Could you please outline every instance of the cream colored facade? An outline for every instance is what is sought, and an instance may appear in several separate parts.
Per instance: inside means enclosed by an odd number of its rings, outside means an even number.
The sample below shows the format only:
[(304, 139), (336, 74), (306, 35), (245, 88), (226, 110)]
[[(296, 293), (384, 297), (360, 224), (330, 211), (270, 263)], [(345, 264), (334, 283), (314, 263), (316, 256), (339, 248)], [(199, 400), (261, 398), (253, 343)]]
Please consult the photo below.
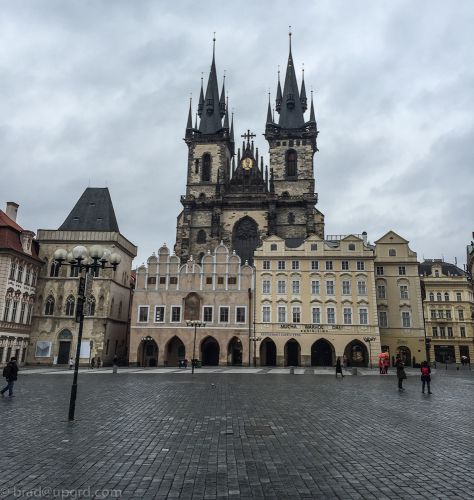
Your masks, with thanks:
[(453, 264), (447, 263), (440, 259), (426, 260), (420, 265), (420, 272), (425, 290), (424, 310), (427, 335), (431, 338), (430, 353), (431, 361), (461, 363), (461, 356), (465, 356), (469, 359), (474, 359), (474, 337), (472, 317), (474, 310), (474, 297), (471, 278), (467, 273)]
[[(193, 359), (193, 353), (205, 365), (237, 365), (248, 364), (253, 282), (253, 268), (247, 265), (242, 265), (239, 258), (221, 243), (212, 254), (208, 252), (199, 263), (191, 259), (183, 266), (176, 255), (171, 255), (166, 245), (160, 248), (157, 255), (152, 255), (145, 265), (140, 266), (137, 271), (131, 318), (130, 356), (129, 363), (141, 366), (178, 366), (180, 361)], [(194, 328), (187, 326), (186, 321), (193, 319), (205, 322), (205, 326), (196, 328), (196, 341), (194, 350)]]
[(66, 364), (76, 351), (78, 331), (78, 324), (75, 320), (79, 278), (71, 275), (71, 269), (63, 265), (56, 274), (53, 255), (56, 249), (63, 248), (70, 252), (77, 245), (89, 246), (98, 245), (117, 253), (121, 256), (121, 261), (116, 271), (109, 269), (100, 270), (99, 275), (93, 279), (92, 297), (86, 308), (81, 349), (81, 364), (87, 364), (92, 357), (100, 358), (102, 363), (110, 364), (115, 356), (125, 362), (127, 358), (128, 315), (131, 296), (130, 279), (132, 260), (136, 254), (136, 247), (119, 233), (114, 232), (46, 230), (39, 230), (40, 256), (44, 263), (38, 282), (36, 308), (34, 313), (31, 340), (27, 359), (29, 364)]
[(406, 365), (411, 366), (414, 358), (416, 364), (425, 359), (423, 310), (420, 280), (418, 266), (417, 254), (409, 248), (408, 242), (393, 231), (390, 231), (381, 238), (375, 242), (375, 277), (377, 298), (378, 320), (383, 351), (389, 352), (392, 360), (400, 354)]
[[(351, 366), (369, 366), (371, 357), (374, 364), (380, 351), (380, 338), (377, 316), (374, 275), (374, 248), (366, 243), (365, 235), (331, 236), (324, 240), (316, 235), (309, 237), (297, 248), (289, 248), (281, 238), (274, 236), (267, 238), (255, 252), (256, 282), (256, 356), (258, 365), (299, 366), (333, 366), (337, 357), (346, 358)], [(369, 343), (364, 337), (374, 338)]]

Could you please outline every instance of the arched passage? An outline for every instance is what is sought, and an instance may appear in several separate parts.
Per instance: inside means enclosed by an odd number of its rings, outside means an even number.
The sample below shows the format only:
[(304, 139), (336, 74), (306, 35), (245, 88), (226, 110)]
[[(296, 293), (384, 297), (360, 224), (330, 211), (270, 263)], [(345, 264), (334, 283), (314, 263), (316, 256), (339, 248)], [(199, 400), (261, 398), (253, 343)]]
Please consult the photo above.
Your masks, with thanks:
[(175, 335), (168, 343), (166, 349), (166, 358), (165, 362), (166, 366), (179, 366), (179, 361), (185, 359), (185, 347), (182, 341)]
[(59, 333), (58, 338), (59, 342), (57, 360), (57, 364), (68, 364), (69, 362), (71, 350), (72, 341), (73, 337), (69, 329), (64, 329)]
[(237, 255), (241, 256), (240, 257), (243, 264), (246, 260), (251, 265), (253, 262), (253, 255), (255, 250), (258, 245), (258, 225), (252, 218), (245, 216), (236, 223), (233, 228), (232, 241), (232, 245)]
[(139, 346), (137, 356), (139, 366), (146, 367), (150, 367), (157, 366), (158, 358), (158, 347), (155, 341), (150, 337), (144, 337)]
[(334, 362), (334, 348), (330, 342), (324, 339), (319, 339), (318, 341), (314, 342), (311, 348), (311, 366), (333, 366)]
[(228, 347), (228, 365), (242, 365), (242, 357), (243, 349), (241, 340), (237, 337), (233, 337), (230, 341)]
[(274, 342), (269, 338), (265, 338), (260, 345), (260, 366), (276, 366), (276, 362), (277, 358), (276, 353), (276, 346)]
[(344, 351), (344, 355), (345, 355), (348, 361), (350, 366), (363, 367), (368, 367), (368, 352), (367, 348), (364, 343), (358, 340), (354, 340), (347, 345)]
[(397, 355), (399, 355), (405, 366), (410, 366), (412, 365), (411, 352), (409, 348), (405, 346), (399, 346), (397, 349)]
[(202, 365), (218, 366), (219, 362), (219, 358), (220, 350), (218, 342), (212, 337), (208, 337), (204, 339), (201, 345), (201, 355)]
[(290, 339), (285, 345), (284, 354), (285, 352), (285, 366), (300, 366), (300, 346), (298, 342), (294, 339)]

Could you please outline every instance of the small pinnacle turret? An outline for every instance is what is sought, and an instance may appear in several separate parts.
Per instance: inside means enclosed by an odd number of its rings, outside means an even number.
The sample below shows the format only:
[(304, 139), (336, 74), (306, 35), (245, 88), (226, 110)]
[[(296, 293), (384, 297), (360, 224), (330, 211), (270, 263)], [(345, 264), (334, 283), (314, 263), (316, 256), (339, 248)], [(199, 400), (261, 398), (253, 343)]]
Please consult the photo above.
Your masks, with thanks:
[(307, 101), (305, 85), (304, 76), (304, 69), (303, 67), (302, 74), (302, 80), (300, 96), (300, 100), (303, 113), (306, 112), (307, 108)]

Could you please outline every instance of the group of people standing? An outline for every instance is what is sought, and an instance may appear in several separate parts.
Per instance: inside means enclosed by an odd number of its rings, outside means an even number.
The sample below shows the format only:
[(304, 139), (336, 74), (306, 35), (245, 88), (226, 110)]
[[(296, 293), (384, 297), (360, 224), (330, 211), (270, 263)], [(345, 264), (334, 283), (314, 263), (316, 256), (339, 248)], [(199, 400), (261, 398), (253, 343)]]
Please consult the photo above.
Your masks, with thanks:
[(390, 365), (390, 362), (388, 357), (383, 357), (385, 358), (379, 358), (378, 366), (379, 368), (379, 373), (382, 374), (388, 374), (388, 370)]

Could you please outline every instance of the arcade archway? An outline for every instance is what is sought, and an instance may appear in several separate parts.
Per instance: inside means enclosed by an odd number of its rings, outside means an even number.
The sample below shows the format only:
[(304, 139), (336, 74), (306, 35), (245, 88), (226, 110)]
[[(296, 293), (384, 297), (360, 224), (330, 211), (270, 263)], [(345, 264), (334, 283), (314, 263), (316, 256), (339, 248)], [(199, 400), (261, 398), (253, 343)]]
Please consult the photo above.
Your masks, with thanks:
[(311, 366), (334, 366), (334, 349), (331, 343), (324, 339), (319, 339), (318, 341), (314, 342), (311, 348)]
[(228, 348), (228, 365), (242, 365), (243, 349), (241, 340), (237, 337), (233, 337), (229, 343)]
[(166, 360), (165, 364), (168, 366), (179, 366), (179, 361), (185, 359), (186, 355), (185, 351), (185, 347), (182, 341), (176, 335), (167, 343), (166, 354)]
[(284, 351), (285, 355), (285, 366), (300, 366), (300, 351), (301, 351), (299, 343), (295, 339), (290, 339), (285, 345)]
[(269, 338), (265, 338), (260, 345), (260, 366), (276, 366), (277, 362), (276, 346), (273, 340)]
[(158, 360), (158, 347), (154, 339), (150, 337), (144, 337), (141, 342), (138, 349), (138, 355), (137, 357), (139, 366), (144, 367), (153, 367), (157, 366)]
[(220, 348), (218, 342), (212, 337), (206, 337), (201, 344), (201, 357), (202, 365), (215, 366), (219, 365), (219, 360)]
[(348, 366), (363, 367), (368, 367), (368, 359), (369, 357), (367, 348), (364, 343), (358, 340), (354, 340), (345, 347), (344, 354), (348, 361)]

